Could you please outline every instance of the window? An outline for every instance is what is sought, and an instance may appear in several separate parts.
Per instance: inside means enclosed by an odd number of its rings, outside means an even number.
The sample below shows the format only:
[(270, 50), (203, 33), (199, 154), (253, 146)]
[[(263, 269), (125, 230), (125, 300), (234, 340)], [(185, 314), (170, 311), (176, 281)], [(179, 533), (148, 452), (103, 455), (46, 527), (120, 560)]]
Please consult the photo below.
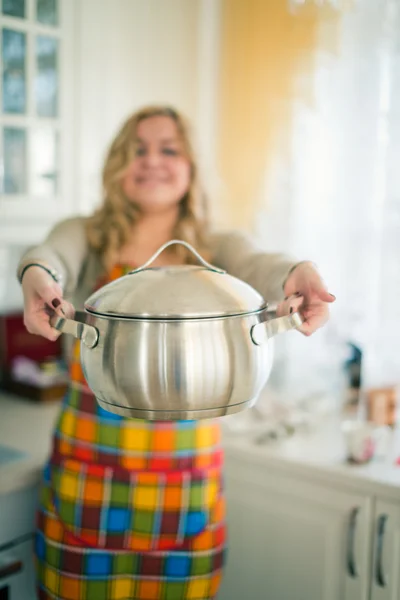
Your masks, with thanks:
[(71, 86), (66, 83), (66, 73), (69, 60), (72, 66), (72, 52), (65, 46), (71, 43), (70, 30), (66, 31), (66, 23), (71, 21), (70, 14), (71, 6), (61, 0), (0, 0), (1, 91), (0, 96), (0, 222), (9, 219), (38, 218), (39, 214), (47, 220), (54, 214), (60, 214), (66, 176), (66, 125), (68, 106), (74, 104), (65, 100)]

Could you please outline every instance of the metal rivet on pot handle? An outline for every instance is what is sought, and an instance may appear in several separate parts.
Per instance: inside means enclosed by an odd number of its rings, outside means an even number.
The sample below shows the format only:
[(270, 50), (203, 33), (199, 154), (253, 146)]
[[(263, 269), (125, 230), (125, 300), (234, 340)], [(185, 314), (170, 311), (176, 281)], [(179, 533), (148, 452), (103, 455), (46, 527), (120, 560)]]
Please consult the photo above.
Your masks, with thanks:
[(86, 346), (91, 349), (97, 345), (99, 338), (99, 332), (95, 327), (78, 321), (61, 317), (56, 315), (50, 318), (50, 323), (52, 327), (63, 333), (72, 334), (76, 339), (81, 339)]
[(200, 263), (204, 266), (209, 270), (222, 274), (227, 272), (218, 268), (204, 260), (198, 252), (188, 243), (184, 241), (180, 240), (171, 240), (160, 247), (146, 263), (136, 269), (129, 272), (129, 274), (134, 274), (139, 272), (145, 269), (168, 247), (172, 245), (179, 244), (184, 246), (192, 252), (196, 256)]
[(289, 315), (284, 316), (272, 319), (268, 321), (258, 323), (252, 327), (250, 333), (253, 343), (257, 345), (261, 345), (271, 338), (278, 334), (302, 327), (303, 319), (298, 311)]

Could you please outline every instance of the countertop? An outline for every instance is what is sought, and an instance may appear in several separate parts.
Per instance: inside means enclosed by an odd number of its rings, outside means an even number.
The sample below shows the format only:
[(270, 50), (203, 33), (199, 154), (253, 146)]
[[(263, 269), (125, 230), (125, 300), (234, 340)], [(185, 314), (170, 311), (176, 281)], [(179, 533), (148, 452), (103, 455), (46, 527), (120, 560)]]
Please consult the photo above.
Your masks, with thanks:
[(400, 466), (396, 463), (400, 455), (400, 430), (394, 430), (389, 435), (386, 454), (362, 465), (347, 463), (344, 439), (341, 433), (341, 423), (344, 418), (336, 414), (320, 419), (320, 423), (308, 431), (298, 432), (291, 437), (278, 442), (270, 442), (256, 445), (254, 441), (254, 436), (229, 433), (225, 433), (225, 445), (234, 464), (235, 460), (245, 460), (251, 467), (255, 465), (269, 470), (276, 469), (298, 478), (318, 480), (329, 485), (339, 484), (351, 491), (371, 495), (378, 494), (389, 499), (400, 500)]
[[(345, 460), (345, 451), (340, 429), (340, 418), (337, 416), (325, 417), (309, 431), (298, 432), (290, 438), (256, 445), (254, 441), (254, 435), (229, 428), (223, 418), (224, 446), (231, 457), (239, 457), (256, 465), (265, 465), (266, 469), (278, 468), (301, 477), (316, 477), (331, 483), (333, 478), (350, 488), (373, 494), (378, 491), (386, 496), (400, 500), (400, 466), (396, 466), (396, 459), (400, 454), (400, 434), (397, 430), (391, 434), (390, 451), (385, 459), (375, 460), (363, 466), (349, 465)], [(0, 495), (38, 482), (42, 468), (50, 449), (51, 434), (61, 406), (60, 402), (41, 404), (0, 392), (0, 446), (5, 446), (25, 453), (25, 458), (0, 465)], [(235, 419), (241, 418), (236, 414)]]
[(38, 483), (42, 469), (50, 450), (51, 434), (61, 407), (61, 402), (37, 403), (31, 400), (25, 400), (20, 397), (0, 392), (0, 446), (5, 446), (24, 453), (23, 458), (0, 465), (0, 495), (9, 492)]

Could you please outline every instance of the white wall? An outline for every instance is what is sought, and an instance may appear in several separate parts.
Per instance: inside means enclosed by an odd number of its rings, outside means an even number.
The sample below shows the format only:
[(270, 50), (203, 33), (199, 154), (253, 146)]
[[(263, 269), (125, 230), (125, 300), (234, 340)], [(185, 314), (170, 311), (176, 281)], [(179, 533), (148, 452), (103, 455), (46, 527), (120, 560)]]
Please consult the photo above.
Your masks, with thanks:
[[(99, 174), (105, 151), (120, 124), (131, 112), (148, 103), (163, 103), (172, 105), (181, 110), (198, 126), (206, 119), (212, 121), (214, 63), (212, 48), (215, 47), (216, 21), (218, 14), (218, 2), (199, 0), (101, 0), (80, 0), (77, 6), (79, 57), (76, 71), (77, 85), (77, 115), (76, 119), (78, 160), (77, 181), (77, 208), (90, 212), (99, 199)], [(209, 145), (209, 128), (203, 126), (202, 145)]]

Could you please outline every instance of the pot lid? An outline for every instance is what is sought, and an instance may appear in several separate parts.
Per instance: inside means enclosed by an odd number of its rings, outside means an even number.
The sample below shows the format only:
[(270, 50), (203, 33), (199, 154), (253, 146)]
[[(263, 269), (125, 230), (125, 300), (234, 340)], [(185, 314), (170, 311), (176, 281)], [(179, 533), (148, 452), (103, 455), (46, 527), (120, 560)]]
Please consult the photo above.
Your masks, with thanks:
[[(188, 243), (174, 240), (164, 246), (143, 266), (101, 288), (89, 297), (85, 303), (85, 309), (93, 313), (105, 316), (129, 318), (156, 319), (192, 319), (239, 315), (250, 313), (265, 308), (266, 304), (261, 295), (249, 285), (204, 261)], [(203, 266), (189, 265), (154, 267), (149, 266), (160, 252), (173, 243), (180, 243), (186, 246), (197, 255)]]

